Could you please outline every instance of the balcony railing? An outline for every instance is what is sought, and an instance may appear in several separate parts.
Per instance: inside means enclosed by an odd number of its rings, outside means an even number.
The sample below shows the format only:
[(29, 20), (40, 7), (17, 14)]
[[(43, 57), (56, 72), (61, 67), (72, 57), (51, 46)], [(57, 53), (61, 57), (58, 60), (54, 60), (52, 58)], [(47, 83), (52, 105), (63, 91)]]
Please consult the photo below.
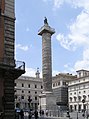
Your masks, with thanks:
[(5, 68), (9, 68), (7, 67), (16, 69), (21, 70), (25, 70), (25, 62), (19, 61), (13, 60), (15, 59), (7, 58), (0, 58), (0, 67)]
[(15, 61), (15, 67), (16, 69), (25, 70), (25, 62), (19, 61)]

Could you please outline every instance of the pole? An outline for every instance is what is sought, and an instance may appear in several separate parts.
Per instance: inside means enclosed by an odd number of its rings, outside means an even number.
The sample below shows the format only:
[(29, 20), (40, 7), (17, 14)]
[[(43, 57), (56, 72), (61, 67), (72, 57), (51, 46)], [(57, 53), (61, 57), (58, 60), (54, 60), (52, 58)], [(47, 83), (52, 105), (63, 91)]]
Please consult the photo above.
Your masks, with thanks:
[(86, 118), (88, 119), (88, 101), (87, 104), (87, 116), (86, 114), (87, 117)]
[[(78, 115), (79, 105), (78, 98), (77, 101), (77, 107), (78, 105), (77, 112), (77, 119), (78, 119)], [(77, 87), (77, 99), (78, 97), (78, 85)]]
[(41, 96), (40, 98), (40, 117), (41, 115)]
[(78, 110), (77, 112), (77, 119), (78, 119)]

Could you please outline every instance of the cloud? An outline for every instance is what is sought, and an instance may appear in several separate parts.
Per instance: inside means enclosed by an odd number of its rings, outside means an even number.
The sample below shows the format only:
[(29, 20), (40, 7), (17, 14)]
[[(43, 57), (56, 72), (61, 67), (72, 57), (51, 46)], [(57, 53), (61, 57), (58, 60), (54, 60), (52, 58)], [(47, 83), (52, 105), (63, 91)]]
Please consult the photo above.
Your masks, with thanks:
[(52, 71), (52, 76), (54, 76), (60, 73), (59, 71), (55, 70)]
[(58, 8), (63, 4), (64, 0), (54, 0), (54, 8)]
[(43, 2), (47, 2), (47, 0), (43, 0)]
[(75, 63), (74, 68), (76, 70), (82, 69), (86, 69), (89, 70), (89, 48), (88, 48), (84, 50), (83, 53), (83, 59), (79, 60)]
[[(87, 11), (89, 11), (89, 0), (70, 0), (70, 2), (75, 8), (77, 7), (80, 8), (78, 7), (82, 8), (81, 7)], [(67, 1), (68, 0), (66, 0), (66, 1)]]
[(16, 47), (16, 49), (19, 49), (24, 51), (28, 51), (29, 47), (27, 46), (22, 46), (21, 44), (17, 44)]
[[(71, 4), (73, 6), (71, 7), (78, 8), (83, 8), (88, 11), (89, 11), (89, 0), (51, 0), (51, 3), (53, 1), (54, 8), (57, 8), (55, 9), (60, 8), (61, 5), (62, 7), (62, 4), (67, 3)], [(48, 0), (46, 0), (46, 1), (47, 1)]]
[[(36, 74), (35, 76), (37, 69), (30, 68), (26, 67), (25, 70), (26, 70), (25, 74), (22, 75), (25, 76), (36, 77)], [(55, 70), (53, 70), (52, 75), (53, 76), (57, 75), (58, 73), (59, 75), (59, 71)], [(40, 78), (42, 78), (42, 71), (38, 71), (40, 72)]]
[(83, 55), (81, 60), (77, 60), (73, 66), (71, 63), (69, 63), (64, 65), (64, 69), (65, 68), (63, 72), (70, 72), (74, 74), (75, 74), (75, 71), (82, 69), (89, 70), (89, 48), (85, 48), (87, 49), (83, 50)]
[(80, 46), (81, 48), (81, 46), (86, 47), (86, 45), (89, 45), (89, 14), (87, 12), (83, 11), (82, 10), (81, 14), (78, 15), (74, 23), (72, 23), (69, 27), (69, 35), (68, 33), (65, 37), (64, 35), (59, 33), (56, 38), (57, 38), (57, 39), (60, 43), (62, 47), (66, 48), (64, 49), (72, 50), (70, 49), (75, 50), (76, 50), (76, 48)]
[(26, 70), (25, 74), (22, 74), (25, 76), (36, 77), (35, 72), (36, 74), (36, 69), (26, 67), (25, 70)]
[(27, 27), (26, 30), (28, 32), (31, 30)]
[(64, 71), (62, 72), (67, 73), (71, 73), (75, 74), (76, 69), (75, 71), (74, 67), (72, 67), (71, 63), (67, 63), (69, 64), (65, 64), (64, 67)]
[(53, 2), (53, 7), (56, 9), (60, 8), (64, 3), (68, 3), (72, 5), (72, 7), (77, 8), (82, 8), (86, 10), (87, 11), (89, 11), (89, 0), (43, 0), (43, 2)]
[[(77, 48), (82, 47), (83, 49), (82, 55), (82, 59), (75, 62), (74, 66), (71, 66), (71, 64), (66, 64), (65, 63), (64, 68), (66, 68), (68, 72), (69, 71), (73, 72), (79, 69), (88, 69), (89, 71), (89, 47), (88, 49), (89, 45), (89, 0), (50, 0), (51, 3), (52, 1), (53, 3), (53, 8), (57, 9), (61, 7), (64, 3), (67, 3), (71, 5), (74, 9), (78, 8), (82, 8), (80, 14), (77, 16), (76, 17), (75, 21), (69, 24), (69, 26), (67, 28), (68, 34), (66, 35), (59, 33), (56, 37), (56, 38), (59, 42), (61, 46), (68, 50), (73, 51), (75, 51)], [(46, 1), (48, 0), (45, 1), (48, 2), (50, 1)]]
[[(64, 68), (68, 70), (64, 70), (66, 71), (73, 72), (77, 70), (84, 69), (89, 70), (89, 47), (88, 49), (89, 45), (89, 0), (64, 0), (64, 1), (62, 0), (62, 3), (65, 2), (69, 3), (68, 2), (75, 8), (82, 8), (81, 12), (80, 13), (76, 18), (74, 22), (71, 23), (68, 27), (68, 33), (67, 35), (61, 34), (60, 33), (56, 36), (57, 40), (61, 43), (59, 44), (66, 49), (71, 51), (71, 50), (73, 51), (80, 47), (84, 48), (83, 49), (82, 56), (81, 60), (77, 60), (74, 65), (73, 67), (71, 64), (66, 64), (65, 63)], [(58, 8), (57, 6), (54, 7)]]

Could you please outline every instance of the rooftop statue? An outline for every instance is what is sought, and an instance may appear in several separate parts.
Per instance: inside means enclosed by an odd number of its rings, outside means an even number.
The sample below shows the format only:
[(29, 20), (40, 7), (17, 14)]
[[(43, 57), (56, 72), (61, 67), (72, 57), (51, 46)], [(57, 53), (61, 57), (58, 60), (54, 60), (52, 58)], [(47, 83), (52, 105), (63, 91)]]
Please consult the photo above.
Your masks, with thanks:
[(48, 24), (47, 19), (45, 16), (44, 23), (44, 24)]

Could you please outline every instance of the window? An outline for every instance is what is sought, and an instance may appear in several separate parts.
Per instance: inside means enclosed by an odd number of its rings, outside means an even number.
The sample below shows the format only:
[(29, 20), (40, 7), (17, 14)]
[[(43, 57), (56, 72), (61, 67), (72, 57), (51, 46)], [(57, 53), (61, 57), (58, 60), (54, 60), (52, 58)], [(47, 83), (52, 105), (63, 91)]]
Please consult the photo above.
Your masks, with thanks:
[(72, 95), (72, 93), (69, 94)]
[(66, 85), (66, 82), (63, 82), (63, 85)]
[(86, 101), (86, 96), (84, 95), (83, 96), (83, 97)]
[(37, 92), (34, 93), (37, 94)]
[(43, 86), (41, 84), (41, 89), (43, 89)]
[(35, 85), (35, 88), (37, 88), (37, 85)]
[(24, 93), (23, 89), (22, 92), (23, 93)]
[(73, 111), (73, 107), (74, 106), (70, 105), (70, 111)]
[(37, 100), (37, 97), (35, 97), (35, 100)]
[(53, 83), (53, 87), (55, 87), (55, 83)]
[(81, 105), (79, 103), (78, 110), (81, 111)]
[(72, 102), (72, 97), (70, 97), (70, 102)]
[(74, 101), (76, 102), (77, 97), (74, 97)]
[(21, 99), (24, 99), (24, 96), (21, 96)]
[(30, 93), (30, 91), (27, 92)]
[(80, 94), (81, 94), (80, 90), (79, 93)]
[(73, 93), (76, 94), (76, 92)]
[(81, 73), (79, 73), (79, 77), (81, 77)]
[(78, 96), (78, 101), (81, 101), (81, 96)]
[(22, 87), (24, 87), (24, 84), (22, 82)]
[(74, 105), (74, 109), (76, 112), (77, 108), (77, 105)]
[(86, 91), (83, 92), (86, 93)]
[(30, 88), (30, 84), (28, 84), (28, 88)]

